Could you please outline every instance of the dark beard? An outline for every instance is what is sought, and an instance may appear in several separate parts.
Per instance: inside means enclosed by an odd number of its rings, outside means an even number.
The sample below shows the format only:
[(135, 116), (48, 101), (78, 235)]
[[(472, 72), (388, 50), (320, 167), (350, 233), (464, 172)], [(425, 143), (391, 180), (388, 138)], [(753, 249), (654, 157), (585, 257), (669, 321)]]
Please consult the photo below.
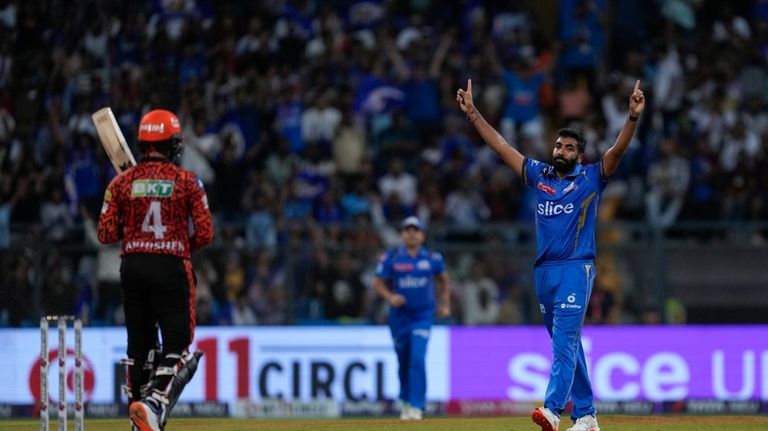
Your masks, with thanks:
[(564, 175), (570, 173), (574, 168), (577, 162), (576, 160), (569, 160), (561, 158), (557, 158), (553, 160), (553, 165), (556, 171), (560, 174)]

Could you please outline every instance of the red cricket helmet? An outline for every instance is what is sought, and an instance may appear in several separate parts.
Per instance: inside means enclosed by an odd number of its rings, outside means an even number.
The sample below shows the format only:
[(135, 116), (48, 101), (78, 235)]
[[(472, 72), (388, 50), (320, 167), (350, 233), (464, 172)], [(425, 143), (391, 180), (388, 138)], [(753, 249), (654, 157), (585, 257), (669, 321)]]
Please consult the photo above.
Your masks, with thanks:
[(180, 153), (182, 148), (181, 144), (182, 138), (180, 123), (176, 115), (168, 110), (157, 109), (148, 112), (142, 118), (138, 130), (138, 140), (143, 152), (151, 148), (167, 154), (171, 160)]

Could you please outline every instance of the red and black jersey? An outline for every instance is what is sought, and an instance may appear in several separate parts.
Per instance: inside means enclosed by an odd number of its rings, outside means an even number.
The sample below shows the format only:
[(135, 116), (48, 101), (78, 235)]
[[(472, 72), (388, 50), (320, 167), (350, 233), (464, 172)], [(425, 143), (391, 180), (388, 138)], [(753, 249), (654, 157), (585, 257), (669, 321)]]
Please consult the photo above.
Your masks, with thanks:
[[(211, 242), (213, 238), (213, 224), (203, 183), (194, 174), (168, 162), (155, 159), (147, 159), (112, 179), (106, 191), (98, 225), (99, 242), (112, 243), (123, 239), (122, 254), (145, 253), (166, 254), (189, 259), (191, 252)], [(191, 234), (190, 221), (193, 229)]]

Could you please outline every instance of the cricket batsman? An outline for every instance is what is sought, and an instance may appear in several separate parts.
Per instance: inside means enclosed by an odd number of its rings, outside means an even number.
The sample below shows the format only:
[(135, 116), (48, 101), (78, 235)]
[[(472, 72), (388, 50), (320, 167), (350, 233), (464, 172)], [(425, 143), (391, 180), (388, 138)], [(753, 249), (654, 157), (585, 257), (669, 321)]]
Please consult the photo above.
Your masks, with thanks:
[(527, 158), (507, 142), (480, 114), (473, 103), (472, 82), (468, 80), (466, 90), (458, 89), (456, 97), (461, 109), (486, 143), (521, 177), (525, 185), (536, 188), (536, 216), (537, 255), (534, 265), (536, 293), (540, 304), (540, 310), (552, 341), (553, 361), (543, 407), (534, 409), (531, 419), (545, 431), (558, 431), (560, 416), (569, 398), (573, 401), (572, 419), (575, 425), (567, 431), (600, 431), (581, 340), (581, 331), (595, 276), (593, 261), (596, 255), (595, 230), (600, 196), (607, 182), (615, 172), (624, 153), (629, 145), (644, 107), (644, 96), (638, 79), (629, 98), (629, 114), (615, 142), (597, 163), (582, 165), (586, 143), (585, 138), (574, 129), (559, 129), (554, 145), (551, 164)]
[[(202, 181), (193, 174), (176, 166), (173, 161), (182, 151), (182, 135), (178, 118), (172, 112), (158, 109), (148, 112), (141, 120), (138, 132), (138, 145), (143, 157), (138, 164), (115, 177), (106, 189), (98, 226), (99, 241), (105, 244), (122, 240), (120, 277), (127, 329), (127, 378), (126, 391), (131, 402), (129, 408), (133, 430), (158, 431), (164, 429), (168, 414), (176, 402), (185, 384), (192, 378), (200, 353), (191, 353), (187, 350), (193, 339), (195, 324), (195, 279), (189, 254), (211, 242), (214, 235), (211, 216)], [(162, 350), (155, 352), (158, 326), (162, 337)]]

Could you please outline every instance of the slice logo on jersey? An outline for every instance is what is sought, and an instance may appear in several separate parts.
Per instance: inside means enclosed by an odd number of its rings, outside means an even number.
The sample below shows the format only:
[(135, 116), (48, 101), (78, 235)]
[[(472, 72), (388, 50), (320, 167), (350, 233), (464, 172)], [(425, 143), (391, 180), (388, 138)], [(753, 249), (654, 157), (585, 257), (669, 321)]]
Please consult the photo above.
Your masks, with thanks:
[(431, 269), (431, 265), (429, 261), (427, 260), (420, 260), (417, 264), (417, 269), (421, 270), (428, 271)]
[(567, 298), (568, 303), (574, 303), (576, 299), (575, 294), (572, 294), (567, 297)]
[(537, 214), (544, 216), (550, 216), (564, 214), (570, 214), (574, 211), (574, 207), (573, 203), (569, 203), (566, 205), (558, 204), (554, 204), (549, 201), (545, 201), (545, 203), (539, 203), (537, 207)]
[(140, 197), (152, 197), (169, 198), (173, 193), (174, 185), (174, 181), (168, 180), (141, 179), (133, 181), (131, 191), (131, 196), (135, 198)]
[(556, 193), (555, 189), (548, 185), (542, 182), (539, 182), (537, 186), (538, 189), (543, 191), (548, 194), (554, 196)]
[(403, 277), (398, 278), (398, 288), (403, 289), (408, 289), (423, 288), (427, 286), (429, 282), (429, 277), (423, 276), (419, 277), (408, 275)]

